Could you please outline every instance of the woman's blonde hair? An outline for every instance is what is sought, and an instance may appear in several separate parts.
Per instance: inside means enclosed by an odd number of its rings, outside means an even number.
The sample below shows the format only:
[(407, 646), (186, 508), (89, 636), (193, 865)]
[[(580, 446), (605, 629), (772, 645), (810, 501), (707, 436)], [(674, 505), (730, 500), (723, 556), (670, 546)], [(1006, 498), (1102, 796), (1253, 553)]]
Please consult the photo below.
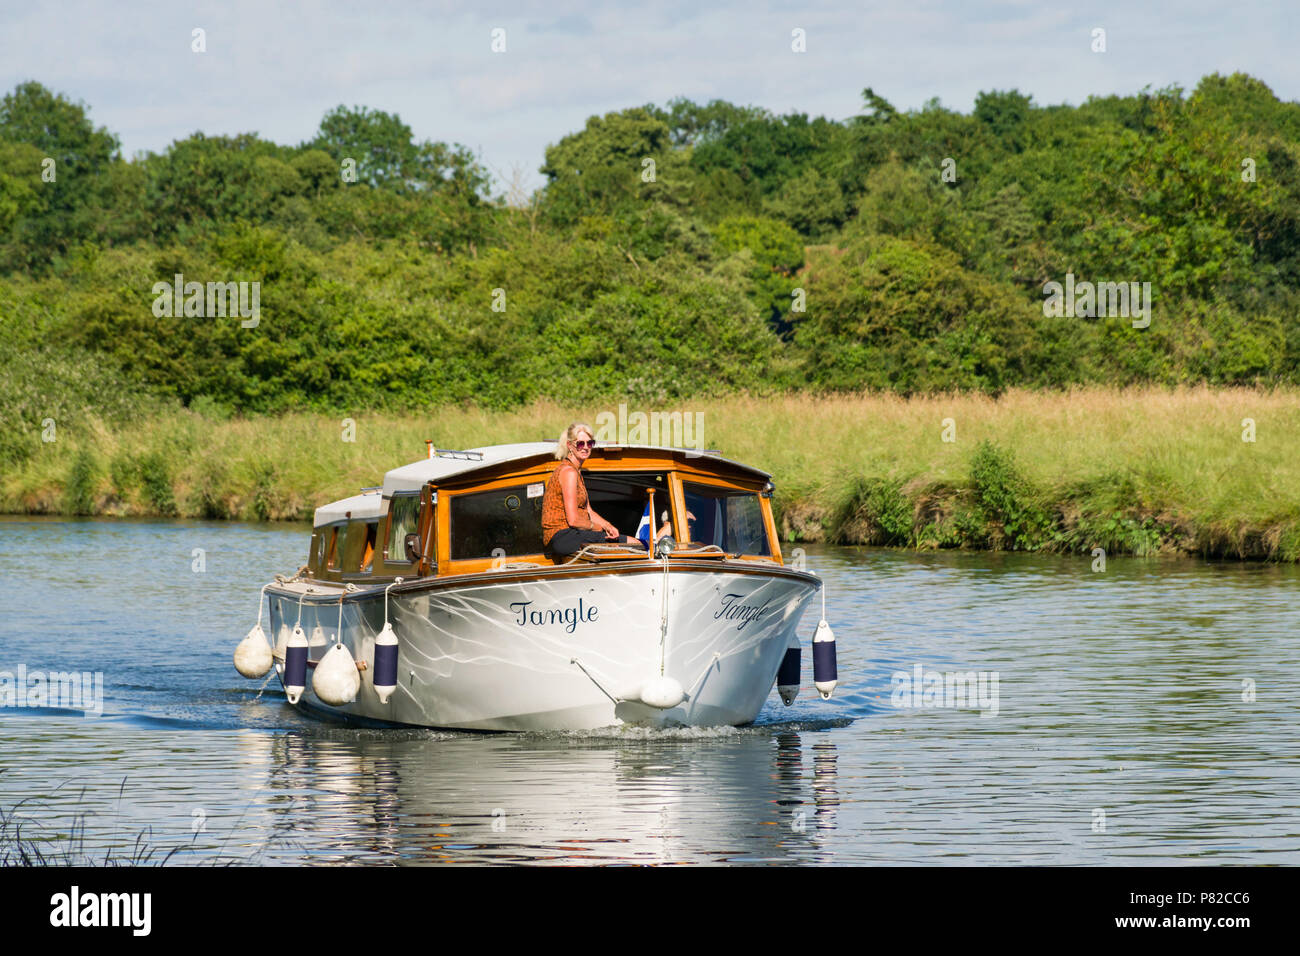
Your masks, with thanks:
[(559, 437), (554, 455), (555, 459), (562, 460), (568, 457), (568, 442), (576, 439), (578, 435), (585, 432), (594, 442), (594, 433), (589, 425), (582, 423), (573, 423), (564, 430)]

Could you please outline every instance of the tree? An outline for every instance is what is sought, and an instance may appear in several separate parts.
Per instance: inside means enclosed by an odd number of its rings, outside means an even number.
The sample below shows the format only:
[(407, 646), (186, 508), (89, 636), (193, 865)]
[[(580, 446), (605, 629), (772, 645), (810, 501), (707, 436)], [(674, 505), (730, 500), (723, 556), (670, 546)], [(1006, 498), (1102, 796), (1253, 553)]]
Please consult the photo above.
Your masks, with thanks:
[(872, 88), (868, 87), (862, 91), (862, 95), (866, 109), (864, 113), (852, 119), (854, 123), (862, 125), (880, 125), (888, 123), (898, 118), (898, 112), (887, 100), (876, 94)]
[(357, 181), (377, 187), (402, 188), (416, 170), (418, 150), (412, 141), (412, 130), (396, 115), (359, 106), (351, 108), (339, 105), (322, 119), (317, 135), (310, 145), (329, 153), (339, 164), (349, 159), (356, 163)]
[(878, 235), (856, 243), (841, 254), (828, 255), (809, 265), (808, 317), (798, 326), (794, 338), (804, 356), (806, 378), (815, 385), (839, 389), (884, 388), (907, 392), (967, 388), (997, 390), (1033, 379), (1035, 354), (1034, 309), (1012, 290), (961, 267), (955, 255), (934, 246)]
[(73, 176), (100, 171), (117, 155), (119, 147), (118, 139), (102, 127), (96, 129), (87, 116), (85, 104), (73, 103), (60, 94), (55, 94), (34, 81), (21, 84), (0, 101), (0, 139), (29, 144), (56, 161), (60, 175)]
[[(609, 214), (637, 200), (660, 198), (664, 192), (662, 184), (671, 147), (670, 131), (667, 124), (644, 107), (589, 118), (584, 129), (547, 148), (544, 163), (540, 170), (548, 179), (546, 190), (547, 208), (557, 223), (574, 223), (583, 215)], [(645, 173), (651, 168), (647, 160), (654, 164), (654, 177), (650, 180)]]
[(1020, 152), (1027, 146), (1027, 139), (1024, 130), (1032, 109), (1031, 97), (1014, 90), (1004, 92), (981, 92), (976, 98), (974, 115), (977, 120), (988, 127), (993, 136), (1013, 152)]
[(255, 222), (268, 220), (274, 212), (273, 203), (279, 196), (296, 194), (305, 187), (299, 174), (281, 157), (285, 150), (252, 134), (210, 137), (199, 133), (173, 143), (164, 154), (149, 156), (145, 163), (149, 172), (148, 201), (154, 216), (156, 235), (167, 236), (182, 227), (206, 228), (216, 223), (240, 220)]
[(359, 106), (351, 108), (340, 105), (323, 117), (317, 136), (307, 146), (325, 151), (339, 164), (351, 159), (356, 165), (357, 182), (398, 192), (417, 192), (447, 190), (472, 203), (479, 201), (490, 180), (488, 172), (466, 147), (438, 142), (414, 142), (411, 128), (396, 115)]
[(811, 119), (806, 114), (793, 113), (783, 116), (751, 119), (728, 129), (719, 139), (704, 143), (692, 152), (691, 165), (703, 175), (710, 175), (717, 170), (726, 170), (734, 174), (760, 197), (772, 195), (824, 156), (832, 156), (845, 136), (844, 127), (823, 117)]
[[(6, 217), (11, 222), (0, 234), (8, 233), (6, 264), (39, 270), (75, 243), (94, 234), (104, 175), (118, 158), (118, 140), (103, 128), (96, 129), (88, 118), (83, 104), (74, 103), (35, 82), (26, 82), (0, 100), (0, 144), (9, 143), (9, 164), (3, 167), (4, 176), (15, 176), (25, 184), (0, 187), (0, 229)], [(35, 185), (34, 193), (25, 187)]]
[(699, 104), (680, 96), (668, 102), (666, 109), (654, 111), (657, 116), (669, 125), (672, 143), (677, 146), (697, 145), (718, 140), (730, 130), (746, 122), (769, 119), (771, 115), (762, 108), (751, 106), (740, 106), (718, 99), (711, 100), (706, 104)]
[(792, 326), (787, 318), (793, 305), (792, 292), (798, 283), (794, 276), (804, 263), (804, 247), (801, 237), (785, 223), (775, 219), (750, 216), (724, 218), (715, 228), (715, 238), (718, 250), (732, 255), (744, 250), (749, 257), (745, 274), (751, 284), (751, 295), (775, 332), (782, 336), (788, 336)]
[(823, 175), (815, 168), (810, 166), (799, 175), (787, 183), (778, 195), (768, 198), (763, 205), (766, 211), (788, 223), (811, 241), (822, 241), (846, 220), (846, 203), (839, 185), (834, 179)]

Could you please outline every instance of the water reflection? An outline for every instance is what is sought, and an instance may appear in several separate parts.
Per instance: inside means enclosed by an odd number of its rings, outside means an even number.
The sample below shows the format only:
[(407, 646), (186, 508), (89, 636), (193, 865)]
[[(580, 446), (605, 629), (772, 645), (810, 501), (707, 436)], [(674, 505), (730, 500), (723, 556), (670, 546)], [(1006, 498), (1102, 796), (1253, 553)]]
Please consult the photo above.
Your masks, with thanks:
[(345, 741), (299, 731), (273, 736), (264, 770), (266, 791), (304, 799), (264, 802), (270, 819), (256, 825), (276, 832), (291, 829), (317, 862), (531, 862), (670, 863), (697, 860), (787, 862), (828, 858), (818, 834), (834, 827), (836, 746), (827, 739), (814, 744), (812, 765), (805, 769), (800, 757), (806, 732), (750, 732), (625, 740), (538, 736), (408, 735), (392, 741), (376, 736)]

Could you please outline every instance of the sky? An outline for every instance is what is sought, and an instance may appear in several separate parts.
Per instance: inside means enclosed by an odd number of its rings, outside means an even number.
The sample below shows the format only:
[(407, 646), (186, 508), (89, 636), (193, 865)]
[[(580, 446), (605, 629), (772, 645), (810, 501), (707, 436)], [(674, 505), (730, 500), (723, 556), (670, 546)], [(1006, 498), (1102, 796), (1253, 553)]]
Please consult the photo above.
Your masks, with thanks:
[[(969, 112), (979, 91), (1018, 89), (1040, 104), (1079, 103), (1088, 97), (1178, 85), (1190, 90), (1206, 73), (1246, 72), (1266, 82), (1281, 99), (1300, 100), (1300, 1), (1165, 0), (1085, 3), (895, 0), (885, 3), (648, 2), (604, 4), (586, 2), (468, 3), (307, 0), (138, 0), (0, 0), (0, 92), (31, 79), (88, 106), (92, 120), (119, 136), (125, 156), (163, 149), (196, 131), (219, 136), (251, 131), (282, 145), (311, 139), (324, 113), (340, 104), (397, 112), (416, 138), (461, 143), (473, 149), (503, 187), (517, 175), (526, 189), (538, 186), (546, 146), (581, 128), (590, 116), (679, 97), (733, 102), (842, 119), (861, 112), (861, 91), (869, 86), (900, 110), (916, 109), (935, 97), (946, 107)], [(193, 51), (195, 29), (204, 30), (204, 52)], [(1104, 30), (1105, 52), (1095, 52), (1095, 30)]]

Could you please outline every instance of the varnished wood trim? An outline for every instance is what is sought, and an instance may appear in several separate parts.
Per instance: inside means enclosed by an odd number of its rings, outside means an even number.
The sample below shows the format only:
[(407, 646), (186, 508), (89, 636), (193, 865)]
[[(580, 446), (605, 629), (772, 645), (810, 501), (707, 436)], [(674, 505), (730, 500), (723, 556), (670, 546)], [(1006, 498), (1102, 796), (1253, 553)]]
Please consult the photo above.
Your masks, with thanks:
[[(611, 562), (593, 565), (538, 566), (535, 570), (490, 571), (422, 578), (406, 581), (392, 588), (389, 594), (407, 594), (453, 590), (461, 587), (508, 583), (523, 583), (551, 580), (637, 574), (663, 574), (663, 565), (660, 560), (647, 560), (623, 563)], [(796, 580), (821, 587), (820, 579), (812, 574), (773, 564), (766, 561), (689, 559), (674, 560), (669, 558), (669, 572), (729, 573)], [(389, 581), (376, 581), (372, 587), (343, 595), (345, 603), (368, 599), (382, 594)], [(340, 596), (336, 594), (307, 595), (302, 598), (304, 603), (336, 603)], [(282, 590), (273, 585), (266, 590), (296, 601), (300, 596), (295, 592)]]

